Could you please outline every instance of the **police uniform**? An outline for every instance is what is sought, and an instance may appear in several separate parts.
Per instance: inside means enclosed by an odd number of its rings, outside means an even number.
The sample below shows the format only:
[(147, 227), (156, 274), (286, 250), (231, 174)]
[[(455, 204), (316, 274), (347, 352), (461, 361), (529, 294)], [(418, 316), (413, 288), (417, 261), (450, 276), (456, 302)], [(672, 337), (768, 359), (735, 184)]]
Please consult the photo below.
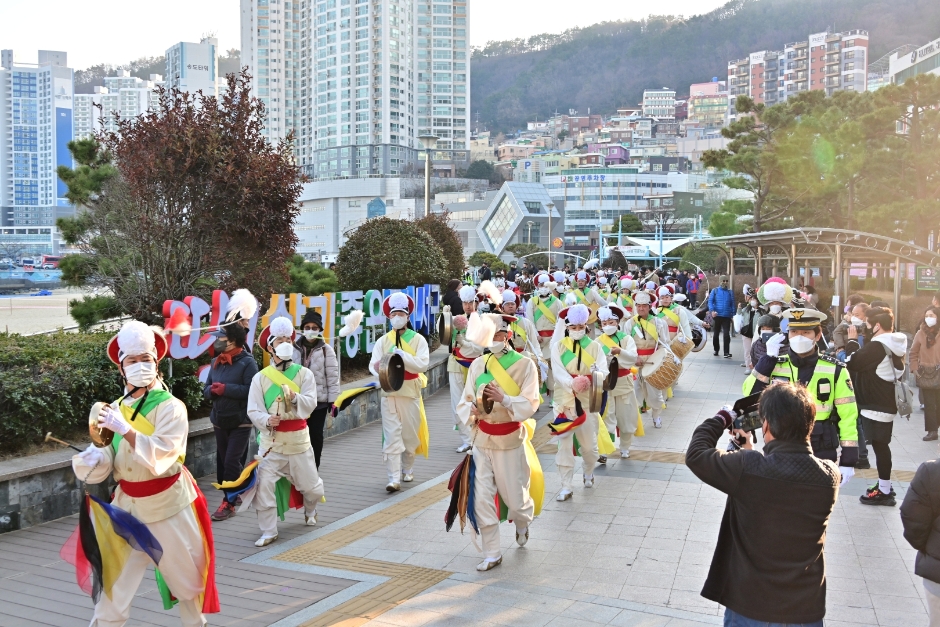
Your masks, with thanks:
[[(853, 467), (858, 459), (857, 406), (852, 383), (844, 363), (830, 356), (816, 353), (801, 357), (791, 350), (785, 355), (777, 357), (766, 355), (758, 362), (743, 384), (743, 392), (747, 395), (760, 392), (774, 381), (799, 382), (805, 386), (816, 403), (816, 420), (811, 437), (811, 443), (815, 456), (836, 462), (838, 449), (842, 448), (839, 467)], [(790, 329), (814, 329), (827, 319), (824, 313), (812, 309), (795, 308), (785, 311), (784, 315), (788, 320)]]

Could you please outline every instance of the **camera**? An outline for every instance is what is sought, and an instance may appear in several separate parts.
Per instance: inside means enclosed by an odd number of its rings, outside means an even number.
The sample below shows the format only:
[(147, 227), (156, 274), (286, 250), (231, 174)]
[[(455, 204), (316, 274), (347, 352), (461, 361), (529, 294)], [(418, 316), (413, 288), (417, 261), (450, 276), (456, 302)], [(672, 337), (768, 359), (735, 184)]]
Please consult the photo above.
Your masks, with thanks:
[(741, 430), (747, 432), (753, 432), (761, 428), (763, 422), (758, 412), (760, 393), (759, 392), (737, 400), (733, 406), (736, 416), (733, 421), (732, 427), (736, 430)]

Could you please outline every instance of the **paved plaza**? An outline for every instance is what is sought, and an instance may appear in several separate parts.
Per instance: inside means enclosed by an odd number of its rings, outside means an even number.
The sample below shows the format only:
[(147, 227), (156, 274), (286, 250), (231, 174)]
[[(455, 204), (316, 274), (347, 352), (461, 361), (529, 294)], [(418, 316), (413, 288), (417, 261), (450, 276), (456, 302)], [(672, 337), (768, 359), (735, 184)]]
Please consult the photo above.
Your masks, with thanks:
[[(699, 596), (711, 558), (725, 501), (722, 494), (703, 484), (684, 465), (684, 452), (695, 425), (738, 396), (745, 374), (737, 361), (715, 358), (708, 349), (687, 358), (686, 370), (657, 431), (646, 416), (646, 436), (636, 439), (629, 461), (615, 455), (598, 470), (594, 489), (576, 488), (573, 499), (559, 504), (552, 499), (561, 485), (546, 427), (541, 427), (535, 437), (546, 479), (546, 507), (531, 527), (530, 542), (522, 549), (514, 544), (513, 525), (502, 525), (503, 565), (485, 574), (474, 571), (480, 559), (469, 534), (443, 530), (447, 477), (460, 459), (446, 389), (427, 401), (432, 446), (430, 460), (418, 459), (415, 482), (396, 495), (387, 495), (380, 450), (381, 428), (375, 423), (326, 441), (322, 470), (328, 501), (320, 507), (320, 525), (311, 532), (295, 510), (280, 526), (281, 538), (263, 551), (252, 546), (259, 533), (253, 511), (215, 525), (222, 614), (208, 616), (211, 625), (307, 625), (448, 625), (578, 626), (603, 624), (641, 626), (720, 624), (723, 608)], [(826, 548), (828, 595), (827, 625), (925, 625), (926, 617), (921, 579), (913, 575), (914, 552), (904, 540), (897, 508), (862, 506), (857, 498), (876, 475), (873, 471), (860, 471), (842, 492), (831, 521)], [(92, 602), (79, 591), (69, 566), (59, 559), (58, 550), (77, 522), (74, 517), (0, 536), (0, 623), (5, 627), (86, 625), (92, 613)], [(936, 443), (922, 443), (923, 413), (915, 412), (910, 422), (898, 421), (892, 443), (899, 502), (919, 462), (937, 457)], [(177, 612), (164, 612), (151, 576), (135, 598), (130, 626), (178, 625)], [(213, 509), (220, 498), (206, 479), (200, 481)]]

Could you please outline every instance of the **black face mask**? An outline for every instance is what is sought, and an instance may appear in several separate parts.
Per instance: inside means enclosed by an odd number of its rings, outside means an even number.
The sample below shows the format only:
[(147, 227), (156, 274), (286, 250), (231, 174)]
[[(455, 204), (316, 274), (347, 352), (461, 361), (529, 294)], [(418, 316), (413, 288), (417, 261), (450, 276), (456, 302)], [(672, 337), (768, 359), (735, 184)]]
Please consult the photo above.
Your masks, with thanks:
[(226, 351), (228, 343), (227, 339), (220, 338), (213, 341), (213, 350), (217, 355), (222, 353)]

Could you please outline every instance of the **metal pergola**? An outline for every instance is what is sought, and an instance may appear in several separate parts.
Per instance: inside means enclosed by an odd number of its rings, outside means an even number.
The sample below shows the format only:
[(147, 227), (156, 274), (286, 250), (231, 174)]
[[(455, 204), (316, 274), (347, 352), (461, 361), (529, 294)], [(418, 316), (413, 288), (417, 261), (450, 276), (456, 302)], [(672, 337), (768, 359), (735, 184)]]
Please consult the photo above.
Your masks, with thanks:
[(811, 266), (820, 267), (821, 278), (825, 280), (824, 274), (831, 276), (834, 284), (834, 294), (838, 297), (833, 306), (838, 307), (846, 300), (849, 281), (849, 271), (853, 263), (873, 264), (877, 268), (894, 270), (896, 279), (894, 283), (894, 311), (898, 312), (900, 304), (901, 264), (908, 263), (940, 269), (940, 254), (912, 243), (876, 234), (829, 228), (796, 228), (783, 230), (744, 234), (698, 240), (695, 244), (719, 248), (727, 257), (730, 277), (733, 286), (735, 261), (736, 249), (746, 249), (751, 255), (744, 258), (753, 261), (756, 275), (761, 283), (765, 278), (765, 263), (772, 264), (772, 276), (779, 276), (778, 271), (782, 261), (786, 266), (789, 280), (792, 285), (798, 284), (801, 262), (808, 280)]

